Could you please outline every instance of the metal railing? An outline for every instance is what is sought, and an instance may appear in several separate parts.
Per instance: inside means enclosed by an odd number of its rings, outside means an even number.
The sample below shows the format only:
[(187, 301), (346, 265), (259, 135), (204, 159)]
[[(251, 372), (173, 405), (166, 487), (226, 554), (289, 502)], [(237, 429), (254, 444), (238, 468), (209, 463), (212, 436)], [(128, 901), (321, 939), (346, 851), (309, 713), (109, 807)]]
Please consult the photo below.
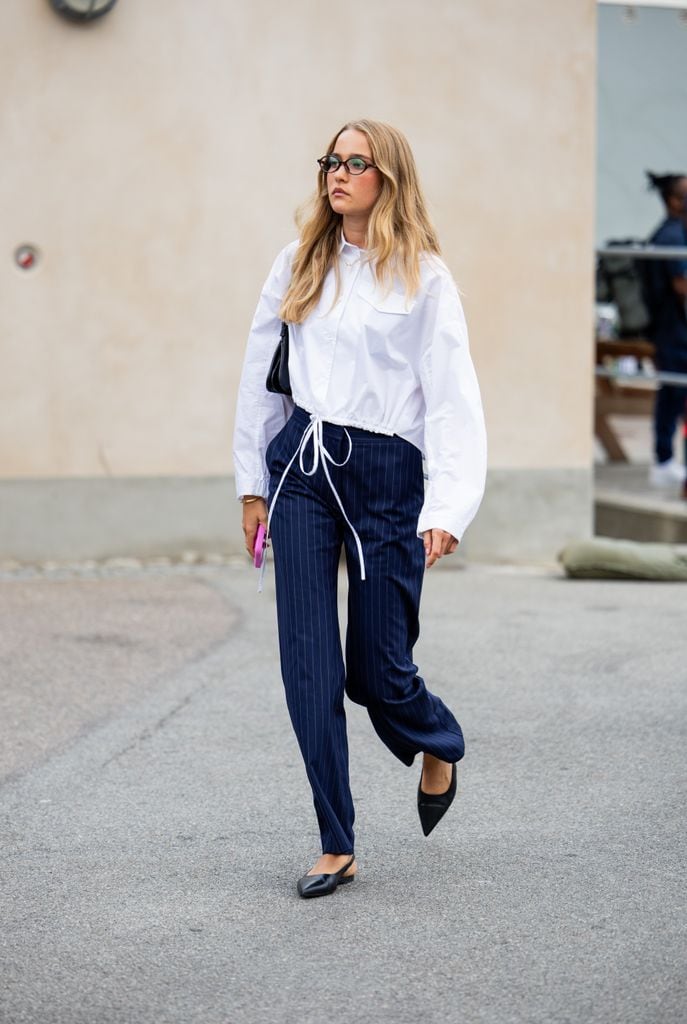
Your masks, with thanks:
[(642, 383), (663, 383), (678, 386), (687, 387), (687, 374), (664, 371), (655, 371), (650, 373), (639, 371), (634, 373), (602, 366), (595, 366), (595, 373), (597, 377), (609, 378), (621, 383), (633, 384)]
[(687, 247), (658, 246), (649, 244), (605, 246), (596, 249), (597, 256), (628, 256), (633, 258), (659, 260), (678, 259), (687, 259)]

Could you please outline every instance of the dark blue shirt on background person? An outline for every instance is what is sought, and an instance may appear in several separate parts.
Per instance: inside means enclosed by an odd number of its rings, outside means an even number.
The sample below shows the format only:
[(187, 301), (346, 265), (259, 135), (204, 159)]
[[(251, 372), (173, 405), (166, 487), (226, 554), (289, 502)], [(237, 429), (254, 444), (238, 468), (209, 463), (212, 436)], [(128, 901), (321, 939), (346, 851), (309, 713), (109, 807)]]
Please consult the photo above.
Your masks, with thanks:
[[(648, 334), (656, 349), (654, 358), (659, 371), (687, 374), (687, 259), (648, 260), (644, 270), (644, 291), (651, 319)], [(687, 497), (684, 465), (673, 457), (673, 443), (678, 422), (685, 422), (687, 388), (662, 382), (657, 391), (654, 412), (654, 438), (655, 460), (648, 473), (651, 486), (672, 487), (680, 481), (683, 485), (683, 495)], [(666, 218), (651, 237), (650, 242), (658, 246), (687, 248), (687, 175), (682, 173), (658, 175), (647, 171), (649, 187), (660, 194), (665, 208)]]
[[(663, 369), (669, 369), (662, 364), (664, 355), (672, 361), (672, 356), (687, 362), (687, 315), (685, 309), (685, 299), (676, 293), (672, 283), (674, 279), (682, 277), (687, 278), (687, 258), (666, 260), (649, 260), (645, 269), (647, 301), (651, 316), (650, 338), (656, 346), (658, 359)], [(687, 229), (681, 219), (669, 215), (648, 240), (654, 245), (687, 248)]]

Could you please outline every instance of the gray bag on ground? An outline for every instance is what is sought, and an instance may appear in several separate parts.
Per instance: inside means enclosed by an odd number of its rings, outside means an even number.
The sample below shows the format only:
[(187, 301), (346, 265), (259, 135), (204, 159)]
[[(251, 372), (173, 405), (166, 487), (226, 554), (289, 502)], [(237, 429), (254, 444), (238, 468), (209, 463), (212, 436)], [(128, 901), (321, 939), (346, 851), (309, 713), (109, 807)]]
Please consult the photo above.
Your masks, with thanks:
[(569, 577), (592, 579), (626, 579), (672, 581), (687, 581), (687, 547), (677, 546), (661, 543), (645, 543), (605, 538), (595, 538), (590, 540), (570, 543), (560, 553), (558, 558)]

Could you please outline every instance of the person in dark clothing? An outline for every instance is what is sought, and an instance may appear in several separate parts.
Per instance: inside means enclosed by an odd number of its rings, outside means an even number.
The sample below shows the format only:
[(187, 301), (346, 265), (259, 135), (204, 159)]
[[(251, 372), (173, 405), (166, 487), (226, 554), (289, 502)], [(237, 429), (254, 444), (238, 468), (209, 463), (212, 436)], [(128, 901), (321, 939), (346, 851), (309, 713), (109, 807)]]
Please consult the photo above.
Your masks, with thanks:
[[(649, 335), (656, 348), (656, 362), (659, 370), (687, 374), (687, 259), (668, 259), (664, 260), (647, 260), (644, 271), (646, 297), (651, 317)], [(684, 469), (675, 459), (673, 453), (673, 441), (678, 419), (684, 419), (687, 388), (663, 384), (657, 393), (654, 415), (655, 449), (656, 462), (650, 469), (650, 482), (655, 486), (670, 486), (684, 479)], [(648, 241), (655, 245), (687, 248), (687, 175), (681, 174), (656, 175), (648, 171), (649, 187), (660, 194), (665, 206), (667, 215)]]

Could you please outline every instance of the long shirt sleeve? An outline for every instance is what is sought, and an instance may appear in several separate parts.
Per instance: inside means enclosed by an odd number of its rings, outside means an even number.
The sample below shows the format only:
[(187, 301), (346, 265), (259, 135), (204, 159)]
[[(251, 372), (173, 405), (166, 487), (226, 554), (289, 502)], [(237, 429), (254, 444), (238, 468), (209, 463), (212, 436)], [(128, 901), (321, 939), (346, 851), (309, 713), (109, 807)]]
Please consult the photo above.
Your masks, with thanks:
[(291, 277), (291, 261), (297, 243), (292, 243), (280, 252), (263, 287), (248, 337), (238, 395), (234, 432), (234, 464), (237, 496), (252, 495), (267, 497), (269, 480), (265, 463), (265, 452), (270, 441), (286, 422), (293, 408), (293, 402), (287, 397), (268, 392), (265, 385), (269, 367), (279, 340), (281, 325), (279, 309)]
[(467, 329), (461, 303), (453, 279), (446, 273), (436, 283), (436, 315), (433, 324), (428, 316), (428, 334), (420, 368), (423, 394), (425, 399), (424, 442), (428, 481), (424, 504), (418, 520), (418, 535), (432, 528), (444, 529), (460, 540), (476, 513), (484, 492), (486, 473), (486, 434), (479, 386), (469, 350)]

